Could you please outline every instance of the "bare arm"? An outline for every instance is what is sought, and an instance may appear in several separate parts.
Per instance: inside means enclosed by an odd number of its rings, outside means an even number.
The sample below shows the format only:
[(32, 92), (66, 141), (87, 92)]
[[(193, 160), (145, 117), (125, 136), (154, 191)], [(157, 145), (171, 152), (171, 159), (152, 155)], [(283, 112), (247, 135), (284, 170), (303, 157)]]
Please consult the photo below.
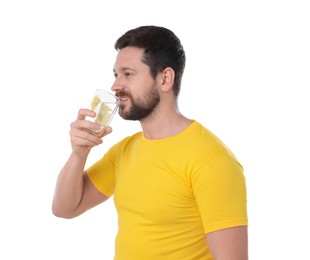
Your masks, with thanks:
[(95, 131), (100, 129), (100, 125), (84, 120), (85, 116), (95, 116), (93, 111), (85, 109), (81, 109), (76, 120), (71, 125), (70, 135), (71, 139), (72, 152), (69, 158), (59, 174), (56, 185), (52, 207), (53, 213), (57, 216), (67, 218), (72, 218), (81, 214), (92, 207), (93, 207), (104, 201), (108, 198), (100, 193), (92, 184), (84, 170), (85, 164), (89, 153), (92, 148), (93, 147), (102, 143), (102, 137), (110, 133), (112, 128), (108, 127), (100, 134), (96, 134)]
[(247, 226), (240, 226), (238, 227), (234, 227), (212, 232), (206, 235), (208, 245), (211, 252), (215, 260), (248, 260), (248, 243)]

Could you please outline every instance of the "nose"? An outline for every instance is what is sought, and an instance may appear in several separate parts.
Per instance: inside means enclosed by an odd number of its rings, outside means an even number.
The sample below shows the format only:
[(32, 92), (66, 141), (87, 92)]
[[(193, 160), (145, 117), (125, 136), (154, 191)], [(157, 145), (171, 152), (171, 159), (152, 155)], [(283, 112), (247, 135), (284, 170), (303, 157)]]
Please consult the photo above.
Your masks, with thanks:
[(116, 78), (111, 88), (111, 89), (113, 92), (117, 92), (124, 89), (125, 88), (123, 84), (121, 83), (119, 79)]

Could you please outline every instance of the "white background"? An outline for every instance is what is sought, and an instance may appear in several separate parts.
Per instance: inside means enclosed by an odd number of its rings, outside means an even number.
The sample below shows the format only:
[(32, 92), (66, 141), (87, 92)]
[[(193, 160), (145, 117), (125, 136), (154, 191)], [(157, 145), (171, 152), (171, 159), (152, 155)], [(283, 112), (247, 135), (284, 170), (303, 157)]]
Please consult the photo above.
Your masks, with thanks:
[[(115, 55), (114, 42), (124, 32), (137, 26), (151, 24), (164, 26), (172, 29), (180, 38), (187, 53), (187, 64), (178, 105), (182, 113), (201, 122), (223, 140), (233, 151), (244, 166), (248, 192), (249, 238), (249, 252), (251, 260), (282, 259), (310, 259), (309, 242), (309, 179), (310, 169), (309, 164), (310, 128), (309, 124), (310, 48), (310, 10), (306, 1), (277, 1), (273, 0), (251, 1), (136, 1), (58, 1), (27, 1), (1, 0), (0, 5), (0, 94), (1, 121), (0, 147), (1, 151), (0, 208), (0, 259), (113, 259), (114, 239), (117, 228), (117, 217), (111, 200), (75, 219), (67, 220), (54, 217), (51, 211), (51, 205), (56, 179), (70, 152), (69, 125), (75, 118), (79, 108), (87, 105), (95, 88), (109, 89), (114, 79), (112, 71)], [(114, 131), (105, 141), (103, 145), (95, 148), (88, 159), (88, 165), (96, 161), (114, 142), (141, 129), (137, 122), (125, 122), (117, 115), (112, 124)]]

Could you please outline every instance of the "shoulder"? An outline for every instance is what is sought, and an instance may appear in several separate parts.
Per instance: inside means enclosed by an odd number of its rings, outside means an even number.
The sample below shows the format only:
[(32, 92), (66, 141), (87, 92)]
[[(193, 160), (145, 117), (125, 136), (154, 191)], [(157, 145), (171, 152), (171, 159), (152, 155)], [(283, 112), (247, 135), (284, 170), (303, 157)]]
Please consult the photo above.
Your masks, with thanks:
[(190, 132), (189, 130), (188, 133), (188, 138), (191, 142), (193, 145), (193, 149), (199, 153), (202, 153), (206, 155), (212, 155), (223, 156), (227, 155), (227, 156), (235, 158), (234, 154), (232, 152), (229, 148), (219, 137), (206, 127), (196, 121), (195, 120), (191, 126)]

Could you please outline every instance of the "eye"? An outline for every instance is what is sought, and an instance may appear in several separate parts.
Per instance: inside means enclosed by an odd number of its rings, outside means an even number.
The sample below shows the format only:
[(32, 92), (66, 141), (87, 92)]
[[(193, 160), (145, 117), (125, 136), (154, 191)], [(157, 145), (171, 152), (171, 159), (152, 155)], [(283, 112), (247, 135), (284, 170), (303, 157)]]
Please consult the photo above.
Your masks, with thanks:
[(117, 73), (114, 73), (114, 77), (117, 78)]
[(125, 77), (130, 77), (132, 74), (133, 73), (127, 72), (124, 73)]

